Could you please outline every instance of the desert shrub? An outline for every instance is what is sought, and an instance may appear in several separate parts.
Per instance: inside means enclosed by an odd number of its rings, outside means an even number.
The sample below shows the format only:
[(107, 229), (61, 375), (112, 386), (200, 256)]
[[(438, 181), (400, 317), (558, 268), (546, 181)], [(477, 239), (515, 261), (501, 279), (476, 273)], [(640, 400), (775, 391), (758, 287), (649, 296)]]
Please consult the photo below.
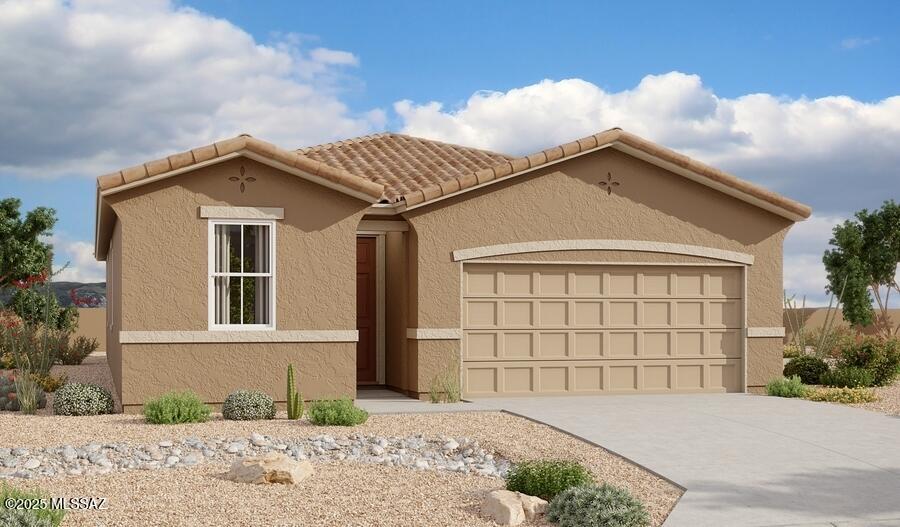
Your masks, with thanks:
[(31, 376), (34, 381), (38, 384), (45, 393), (52, 393), (57, 391), (62, 385), (66, 384), (68, 379), (67, 375), (63, 375), (55, 376), (49, 373), (42, 375), (34, 372)]
[(52, 329), (71, 331), (77, 327), (78, 321), (78, 312), (74, 306), (62, 307), (48, 285), (17, 289), (9, 301), (8, 305), (11, 310), (29, 325), (42, 325)]
[(170, 392), (145, 403), (143, 412), (147, 422), (154, 424), (174, 424), (206, 422), (209, 418), (211, 411), (210, 407), (204, 404), (196, 394), (190, 391)]
[(352, 426), (364, 423), (368, 418), (368, 412), (360, 408), (356, 407), (350, 399), (338, 399), (336, 400), (323, 400), (313, 401), (310, 405), (307, 413), (310, 421), (315, 425), (324, 426), (336, 425), (339, 426)]
[(607, 484), (601, 485), (587, 485), (571, 487), (559, 493), (549, 504), (547, 518), (561, 527), (648, 527), (650, 523), (650, 516), (641, 501), (634, 497), (625, 489)]
[(769, 396), (792, 398), (804, 397), (807, 393), (809, 389), (802, 382), (799, 376), (795, 376), (788, 378), (780, 378), (771, 380), (766, 386), (766, 391)]
[(592, 484), (594, 480), (588, 470), (581, 465), (573, 461), (551, 460), (538, 460), (536, 461), (525, 461), (514, 466), (507, 476), (506, 483), (507, 490), (520, 492), (527, 495), (536, 496), (549, 501), (566, 489), (577, 486)]
[(275, 404), (272, 398), (266, 394), (258, 391), (246, 390), (238, 390), (229, 394), (224, 401), (222, 408), (223, 417), (228, 420), (251, 420), (274, 419), (276, 412)]
[(783, 358), (795, 358), (801, 356), (801, 350), (797, 345), (793, 344), (787, 344), (783, 346)]
[(839, 358), (842, 349), (854, 343), (857, 336), (857, 331), (846, 325), (836, 325), (830, 329), (826, 329), (821, 327), (815, 328), (810, 334), (810, 341), (808, 345), (814, 347), (816, 355), (822, 357)]
[(5, 352), (0, 348), (0, 370), (8, 370), (15, 369), (15, 361), (14, 357), (11, 352)]
[(62, 339), (59, 344), (57, 352), (57, 359), (60, 364), (65, 365), (80, 365), (87, 356), (98, 349), (99, 345), (97, 339), (81, 336), (77, 336), (70, 342), (68, 338)]
[(845, 404), (854, 404), (872, 402), (879, 400), (872, 389), (864, 388), (856, 388), (842, 387), (840, 388), (825, 388), (813, 390), (807, 395), (807, 399), (814, 401), (834, 402)]
[(38, 491), (22, 490), (0, 482), (0, 524), (4, 527), (58, 527), (63, 519), (66, 511), (59, 509), (45, 509), (37, 510), (7, 509), (4, 505), (7, 499), (21, 499), (26, 500), (49, 499), (46, 495)]
[(845, 387), (849, 388), (868, 387), (872, 386), (874, 382), (874, 377), (870, 371), (864, 368), (853, 366), (840, 365), (836, 368), (823, 374), (821, 378), (821, 384), (833, 387)]
[(79, 416), (110, 414), (114, 409), (114, 399), (107, 389), (95, 384), (83, 383), (68, 383), (60, 387), (55, 394), (53, 402), (53, 410), (56, 415)]
[(461, 397), (459, 378), (459, 368), (457, 364), (451, 364), (443, 371), (433, 377), (430, 383), (429, 390), (429, 400), (433, 403), (452, 403), (459, 402)]
[[(21, 408), (16, 385), (16, 374), (9, 374), (4, 376), (0, 376), (0, 411), (19, 411)], [(37, 394), (37, 401), (36, 408), (44, 408), (46, 405), (46, 397), (42, 390)]]
[(802, 355), (791, 360), (784, 366), (783, 373), (784, 377), (789, 378), (797, 375), (804, 384), (819, 384), (821, 375), (826, 372), (829, 368), (826, 362), (822, 359), (816, 356), (810, 355)]
[(881, 386), (891, 384), (900, 373), (900, 339), (895, 338), (887, 339), (872, 336), (862, 338), (855, 342), (845, 346), (841, 351), (840, 365), (844, 367), (851, 367), (864, 368), (872, 374), (872, 385)]

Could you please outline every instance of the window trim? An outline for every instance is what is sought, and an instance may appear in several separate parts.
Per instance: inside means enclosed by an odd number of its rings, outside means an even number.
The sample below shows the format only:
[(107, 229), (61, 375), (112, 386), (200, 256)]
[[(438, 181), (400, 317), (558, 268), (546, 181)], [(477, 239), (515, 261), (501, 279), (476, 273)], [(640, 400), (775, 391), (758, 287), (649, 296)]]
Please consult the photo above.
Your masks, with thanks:
[[(228, 218), (230, 219), (208, 219), (208, 226), (207, 266), (208, 312), (208, 331), (250, 331), (277, 330), (276, 317), (277, 307), (276, 266), (276, 221), (270, 220)], [(269, 276), (271, 281), (270, 301), (268, 307), (270, 324), (215, 324), (215, 317), (215, 241), (215, 229), (216, 225), (264, 225), (269, 227), (270, 236), (268, 253), (270, 273), (240, 273), (244, 277), (263, 276)]]

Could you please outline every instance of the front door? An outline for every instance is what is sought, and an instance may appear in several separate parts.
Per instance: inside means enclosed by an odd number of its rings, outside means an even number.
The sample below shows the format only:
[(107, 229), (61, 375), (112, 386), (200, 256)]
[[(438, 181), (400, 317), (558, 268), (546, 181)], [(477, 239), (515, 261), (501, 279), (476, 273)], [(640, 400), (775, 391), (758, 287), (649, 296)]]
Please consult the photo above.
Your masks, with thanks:
[(359, 333), (359, 339), (357, 345), (357, 384), (373, 384), (377, 382), (376, 373), (376, 239), (372, 237), (357, 237), (357, 329)]

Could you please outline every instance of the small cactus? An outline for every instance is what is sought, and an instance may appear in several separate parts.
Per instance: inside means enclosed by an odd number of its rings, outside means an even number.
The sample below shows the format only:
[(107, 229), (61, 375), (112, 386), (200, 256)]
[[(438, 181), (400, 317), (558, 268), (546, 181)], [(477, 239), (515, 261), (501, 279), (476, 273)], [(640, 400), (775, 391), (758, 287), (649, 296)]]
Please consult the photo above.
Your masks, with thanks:
[(292, 364), (289, 363), (287, 377), (287, 389), (286, 398), (288, 419), (296, 420), (301, 418), (304, 410), (302, 397), (296, 388), (294, 369)]

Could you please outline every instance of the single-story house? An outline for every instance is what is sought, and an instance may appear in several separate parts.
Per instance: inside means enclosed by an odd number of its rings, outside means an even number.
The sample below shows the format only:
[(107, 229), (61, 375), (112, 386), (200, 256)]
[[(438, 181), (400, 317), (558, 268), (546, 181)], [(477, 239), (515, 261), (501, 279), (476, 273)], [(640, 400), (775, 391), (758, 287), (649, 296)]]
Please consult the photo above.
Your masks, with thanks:
[(149, 398), (174, 389), (191, 389), (213, 405), (237, 388), (261, 389), (283, 402), (286, 366), (293, 362), (304, 398), (355, 396), (360, 385), (383, 386), (421, 398), (439, 375), (458, 377), (464, 397), (745, 391), (757, 389), (782, 372), (782, 242), (791, 225), (810, 216), (807, 206), (616, 128), (520, 158), (396, 133), (383, 133), (289, 151), (244, 134), (97, 178), (96, 257), (108, 264), (108, 360), (124, 409), (135, 411)]

